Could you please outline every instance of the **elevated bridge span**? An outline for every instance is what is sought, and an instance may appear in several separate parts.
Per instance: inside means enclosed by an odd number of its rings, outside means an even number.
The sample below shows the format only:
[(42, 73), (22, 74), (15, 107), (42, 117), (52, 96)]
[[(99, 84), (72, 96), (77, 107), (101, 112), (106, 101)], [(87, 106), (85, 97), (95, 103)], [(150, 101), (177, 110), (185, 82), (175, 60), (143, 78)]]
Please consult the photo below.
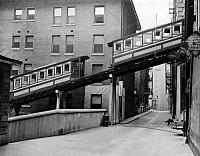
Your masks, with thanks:
[(159, 26), (158, 27), (139, 32), (108, 43), (108, 46), (113, 48), (112, 67), (105, 71), (95, 74), (87, 76), (84, 76), (84, 67), (85, 61), (90, 57), (84, 56), (65, 61), (60, 62), (42, 67), (28, 73), (16, 76), (12, 78), (13, 82), (13, 89), (12, 91), (13, 95), (10, 100), (11, 103), (19, 105), (46, 97), (52, 95), (57, 90), (64, 91), (71, 90), (93, 84), (110, 78), (110, 74), (117, 76), (132, 72), (137, 71), (160, 64), (169, 62), (170, 60), (169, 56), (175, 53), (181, 46), (183, 42), (183, 34), (184, 30), (183, 25), (183, 20), (178, 21)]

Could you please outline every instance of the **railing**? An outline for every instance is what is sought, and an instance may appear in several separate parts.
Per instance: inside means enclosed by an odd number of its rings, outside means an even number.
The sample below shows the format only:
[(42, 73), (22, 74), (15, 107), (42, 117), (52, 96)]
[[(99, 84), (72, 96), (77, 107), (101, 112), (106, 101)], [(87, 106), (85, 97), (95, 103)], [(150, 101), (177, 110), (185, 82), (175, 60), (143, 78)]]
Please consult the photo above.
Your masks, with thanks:
[(105, 114), (107, 110), (105, 109), (76, 109), (72, 110), (68, 109), (58, 109), (60, 110), (55, 110), (37, 113), (26, 115), (15, 117), (9, 118), (8, 122), (9, 124), (9, 133), (8, 131), (9, 137), (9, 142), (13, 142), (32, 139), (51, 136), (67, 134), (68, 133), (82, 130), (94, 127), (99, 127), (102, 123), (103, 117)]
[(113, 56), (114, 57), (118, 55), (122, 55), (129, 52), (129, 51), (133, 51), (143, 47), (146, 47), (150, 45), (156, 45), (156, 43), (157, 43), (169, 40), (169, 39), (179, 37), (177, 36), (182, 36), (183, 28), (183, 20), (179, 20), (179, 21), (174, 22), (156, 27), (156, 28), (149, 29), (145, 31), (140, 32), (132, 35), (127, 36), (121, 39), (113, 41), (113, 45), (114, 49)]

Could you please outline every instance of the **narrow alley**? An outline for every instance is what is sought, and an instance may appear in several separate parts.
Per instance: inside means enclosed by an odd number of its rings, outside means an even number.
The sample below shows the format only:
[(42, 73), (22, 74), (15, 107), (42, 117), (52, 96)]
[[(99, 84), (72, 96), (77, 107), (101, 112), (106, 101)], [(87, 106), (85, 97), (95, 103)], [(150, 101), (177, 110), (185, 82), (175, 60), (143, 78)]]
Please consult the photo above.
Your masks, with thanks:
[(100, 127), (60, 136), (31, 140), (13, 143), (0, 147), (0, 156), (36, 156), (40, 155), (47, 156), (65, 156), (63, 155), (72, 156), (138, 156), (193, 156), (192, 152), (188, 145), (184, 143), (184, 138), (182, 135), (182, 131), (175, 130), (168, 126), (164, 121), (170, 117), (169, 113), (164, 111), (152, 111), (146, 115), (142, 116), (138, 119), (133, 121), (126, 124), (119, 124), (115, 126), (104, 127)]

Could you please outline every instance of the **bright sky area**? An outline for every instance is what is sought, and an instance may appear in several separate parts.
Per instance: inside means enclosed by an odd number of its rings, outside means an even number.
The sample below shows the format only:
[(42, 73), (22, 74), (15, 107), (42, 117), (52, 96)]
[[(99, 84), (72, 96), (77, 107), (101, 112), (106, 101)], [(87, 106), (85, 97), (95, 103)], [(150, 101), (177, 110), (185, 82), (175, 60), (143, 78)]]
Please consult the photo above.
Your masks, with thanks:
[(133, 2), (135, 6), (137, 13), (139, 19), (142, 27), (142, 30), (149, 29), (147, 28), (152, 28), (156, 26), (156, 13), (157, 15), (157, 25), (160, 25), (165, 24), (170, 22), (171, 20), (169, 13), (169, 1), (171, 0), (133, 0)]

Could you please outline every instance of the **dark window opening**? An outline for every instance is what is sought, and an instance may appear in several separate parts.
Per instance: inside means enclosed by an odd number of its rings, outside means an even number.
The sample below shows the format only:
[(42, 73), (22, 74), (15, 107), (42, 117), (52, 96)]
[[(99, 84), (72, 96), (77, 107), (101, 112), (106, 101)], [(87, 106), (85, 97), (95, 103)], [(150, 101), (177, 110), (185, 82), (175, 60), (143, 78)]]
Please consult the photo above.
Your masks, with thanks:
[(102, 94), (91, 94), (91, 109), (102, 109)]

